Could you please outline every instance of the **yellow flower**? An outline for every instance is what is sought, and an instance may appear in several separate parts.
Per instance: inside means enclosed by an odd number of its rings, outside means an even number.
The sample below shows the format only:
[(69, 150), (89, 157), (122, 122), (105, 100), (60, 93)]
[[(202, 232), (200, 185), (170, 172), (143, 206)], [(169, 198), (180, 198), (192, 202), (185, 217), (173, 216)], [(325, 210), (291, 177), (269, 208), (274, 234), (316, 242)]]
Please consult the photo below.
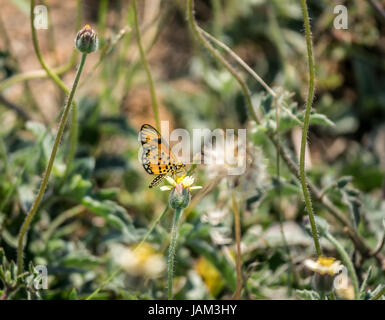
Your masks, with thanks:
[(203, 257), (200, 257), (197, 261), (196, 266), (195, 264), (195, 269), (197, 272), (203, 279), (210, 293), (213, 297), (216, 297), (223, 287), (224, 283), (222, 277), (220, 273), (214, 265), (209, 261)]
[(201, 186), (192, 186), (194, 182), (194, 178), (191, 176), (186, 176), (184, 175), (176, 178), (176, 182), (172, 177), (166, 176), (166, 180), (168, 181), (170, 185), (162, 186), (160, 191), (167, 191), (171, 190), (169, 197), (169, 202), (170, 206), (174, 209), (182, 209), (187, 207), (190, 201), (191, 196), (189, 191), (202, 188)]
[(149, 243), (144, 243), (138, 247), (134, 246), (130, 247), (121, 246), (121, 245), (114, 247), (113, 252), (117, 263), (129, 274), (136, 276), (142, 276), (150, 278), (156, 278), (160, 276), (165, 269), (166, 265), (162, 254), (157, 252)]
[(340, 270), (341, 266), (341, 262), (332, 257), (319, 257), (316, 262), (310, 259), (305, 260), (304, 265), (309, 269), (313, 271), (322, 275), (328, 274), (331, 276), (337, 275)]
[(177, 179), (175, 180), (169, 176), (166, 177), (166, 179), (170, 185), (162, 186), (160, 187), (161, 191), (169, 191), (173, 189), (174, 188), (181, 189), (183, 188), (191, 190), (201, 189), (203, 187), (201, 186), (192, 186), (195, 180), (193, 176), (186, 176), (184, 175), (180, 177), (175, 178)]

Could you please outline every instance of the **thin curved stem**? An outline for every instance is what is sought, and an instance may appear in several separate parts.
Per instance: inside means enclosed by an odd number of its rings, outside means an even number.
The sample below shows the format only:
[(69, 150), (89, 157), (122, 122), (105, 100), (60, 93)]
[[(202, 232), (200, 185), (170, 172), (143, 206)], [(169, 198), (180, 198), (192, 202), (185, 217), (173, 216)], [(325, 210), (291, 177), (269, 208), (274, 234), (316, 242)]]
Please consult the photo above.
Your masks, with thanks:
[(167, 212), (169, 208), (169, 205), (168, 202), (166, 207), (160, 215), (155, 219), (151, 225), (151, 226), (141, 241), (135, 248), (134, 250), (136, 250), (139, 248), (140, 248), (150, 235), (158, 224), (162, 219)]
[(305, 203), (309, 218), (316, 252), (318, 256), (322, 255), (321, 247), (319, 241), (317, 229), (315, 221), (311, 198), (308, 188), (305, 167), (305, 156), (307, 141), (310, 119), (310, 115), (314, 94), (315, 71), (314, 69), (313, 50), (312, 45), (310, 24), (306, 0), (301, 0), (301, 3), (304, 21), (308, 60), (309, 74), (309, 86), (304, 119), (303, 123), (301, 144), (299, 169), (300, 171), (300, 180), (302, 187)]
[(57, 228), (68, 219), (69, 219), (85, 211), (85, 207), (82, 205), (78, 205), (76, 206), (71, 208), (63, 212), (59, 215), (53, 220), (51, 222), (47, 230), (46, 231), (43, 235), (43, 239), (45, 239), (47, 246), (49, 240)]
[(249, 111), (254, 121), (258, 124), (260, 123), (260, 119), (253, 108), (250, 93), (246, 83), (238, 73), (234, 69), (220, 54), (202, 35), (199, 27), (196, 22), (194, 15), (194, 0), (187, 0), (187, 18), (190, 25), (191, 29), (196, 37), (210, 52), (214, 57), (222, 63), (225, 67), (236, 79), (240, 85), (244, 93)]
[(151, 72), (142, 43), (138, 15), (137, 0), (133, 0), (133, 5), (134, 19), (136, 35), (137, 43), (139, 50), (142, 63), (145, 69), (149, 84), (150, 88), (152, 103), (152, 105), (156, 126), (159, 131), (160, 129), (159, 107), (155, 87)]
[[(258, 74), (232, 50), (225, 44), (198, 26), (199, 31), (206, 37), (224, 50), (257, 81), (275, 100), (275, 102), (278, 97), (278, 95)], [(277, 105), (288, 114), (297, 124), (302, 125), (302, 121), (295, 116), (284, 104)]]
[[(36, 30), (34, 26), (34, 14), (35, 0), (31, 0), (30, 13), (30, 24), (33, 44), (36, 55), (41, 65), (48, 75), (65, 94), (69, 96), (69, 90), (64, 83), (53, 70), (51, 70), (45, 62), (41, 53), (37, 37)], [(77, 114), (77, 106), (75, 102), (72, 102), (73, 106), (72, 115), (71, 128), (71, 132), (70, 147), (66, 163), (66, 168), (63, 181), (68, 175), (70, 168), (76, 152), (78, 136), (77, 138), (78, 131)], [(79, 19), (79, 2), (78, 5), (78, 10), (77, 17), (78, 15), (77, 22)], [(76, 59), (77, 53), (73, 55)]]
[(179, 219), (182, 215), (183, 211), (183, 209), (175, 209), (171, 233), (171, 238), (169, 247), (168, 266), (168, 300), (172, 300), (173, 298), (173, 286), (174, 266), (176, 245), (178, 234)]
[(30, 11), (30, 23), (32, 38), (35, 53), (39, 61), (39, 62), (48, 75), (56, 84), (60, 89), (67, 94), (68, 94), (69, 90), (68, 89), (58, 76), (58, 75), (51, 70), (45, 62), (44, 60), (39, 46), (37, 37), (36, 30), (34, 26), (34, 14), (35, 0), (31, 0)]
[(67, 120), (71, 107), (72, 102), (85, 62), (87, 54), (83, 52), (81, 59), (74, 81), (72, 88), (70, 93), (60, 121), (58, 130), (51, 153), (44, 176), (37, 195), (34, 201), (20, 230), (18, 238), (17, 261), (18, 270), (17, 268), (18, 275), (22, 274), (23, 268), (23, 260), (24, 238), (27, 232), (31, 222), (35, 214), (44, 195), (49, 179), (53, 166), (56, 155), (65, 127)]
[(103, 282), (101, 286), (100, 286), (85, 299), (86, 300), (91, 300), (95, 295), (99, 293), (101, 289), (102, 289), (110, 282), (122, 271), (122, 267), (120, 267), (112, 273), (109, 278), (106, 279), (105, 282)]

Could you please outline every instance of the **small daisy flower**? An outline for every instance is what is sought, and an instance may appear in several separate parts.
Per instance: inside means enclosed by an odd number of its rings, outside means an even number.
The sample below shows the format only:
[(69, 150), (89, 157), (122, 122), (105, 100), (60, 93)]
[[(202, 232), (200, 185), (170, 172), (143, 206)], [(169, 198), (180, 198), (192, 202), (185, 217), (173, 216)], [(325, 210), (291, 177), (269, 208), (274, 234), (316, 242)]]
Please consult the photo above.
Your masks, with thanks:
[(313, 271), (322, 275), (328, 274), (331, 276), (335, 276), (339, 272), (341, 267), (341, 263), (339, 261), (332, 257), (319, 257), (317, 261), (314, 261), (310, 259), (305, 260), (304, 265), (309, 269)]
[(305, 260), (304, 264), (306, 268), (314, 272), (314, 275), (312, 281), (312, 285), (314, 289), (323, 294), (329, 294), (333, 289), (334, 279), (337, 274), (341, 271), (342, 265), (339, 261), (332, 257), (319, 257), (316, 262), (310, 259)]
[(190, 194), (190, 190), (194, 190), (201, 189), (203, 186), (193, 186), (194, 181), (195, 181), (194, 177), (190, 176), (185, 176), (177, 177), (175, 180), (167, 175), (166, 179), (170, 185), (160, 186), (161, 191), (170, 191), (169, 201), (170, 205), (173, 209), (177, 208), (182, 209), (187, 207), (190, 201), (191, 196)]
[(160, 187), (161, 191), (169, 191), (173, 189), (174, 188), (187, 188), (190, 190), (202, 189), (202, 186), (192, 186), (195, 180), (194, 177), (190, 176), (185, 176), (177, 177), (175, 181), (171, 176), (167, 176), (166, 179), (168, 181), (169, 185), (162, 186)]

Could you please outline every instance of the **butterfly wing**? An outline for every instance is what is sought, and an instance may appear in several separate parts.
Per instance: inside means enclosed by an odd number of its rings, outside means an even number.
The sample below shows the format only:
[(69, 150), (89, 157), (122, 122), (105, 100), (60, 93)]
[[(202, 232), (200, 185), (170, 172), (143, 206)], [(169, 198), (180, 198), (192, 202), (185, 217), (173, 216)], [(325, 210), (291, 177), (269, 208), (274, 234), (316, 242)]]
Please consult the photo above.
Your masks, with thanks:
[(167, 174), (173, 168), (172, 164), (178, 162), (176, 158), (172, 153), (166, 141), (164, 140), (156, 129), (150, 125), (145, 124), (141, 127), (140, 134), (140, 140), (143, 148), (142, 161), (143, 166), (146, 171), (150, 174)]
[(157, 176), (152, 180), (152, 181), (149, 186), (149, 188), (151, 188), (155, 187), (160, 184), (163, 180), (165, 178), (166, 174), (161, 174)]

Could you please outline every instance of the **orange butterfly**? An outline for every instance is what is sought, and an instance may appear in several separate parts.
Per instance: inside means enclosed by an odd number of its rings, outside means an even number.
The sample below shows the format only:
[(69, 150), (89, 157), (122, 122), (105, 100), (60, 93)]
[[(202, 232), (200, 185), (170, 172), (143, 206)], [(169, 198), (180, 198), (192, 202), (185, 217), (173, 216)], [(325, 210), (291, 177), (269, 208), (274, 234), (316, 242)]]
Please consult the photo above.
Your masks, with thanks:
[(185, 171), (185, 164), (178, 161), (178, 160), (172, 152), (167, 143), (162, 138), (159, 132), (155, 128), (148, 124), (143, 124), (140, 130), (139, 135), (143, 150), (142, 159), (143, 166), (147, 173), (157, 175), (154, 180), (150, 183), (149, 188), (157, 186), (165, 177), (168, 173), (174, 175), (181, 171)]

